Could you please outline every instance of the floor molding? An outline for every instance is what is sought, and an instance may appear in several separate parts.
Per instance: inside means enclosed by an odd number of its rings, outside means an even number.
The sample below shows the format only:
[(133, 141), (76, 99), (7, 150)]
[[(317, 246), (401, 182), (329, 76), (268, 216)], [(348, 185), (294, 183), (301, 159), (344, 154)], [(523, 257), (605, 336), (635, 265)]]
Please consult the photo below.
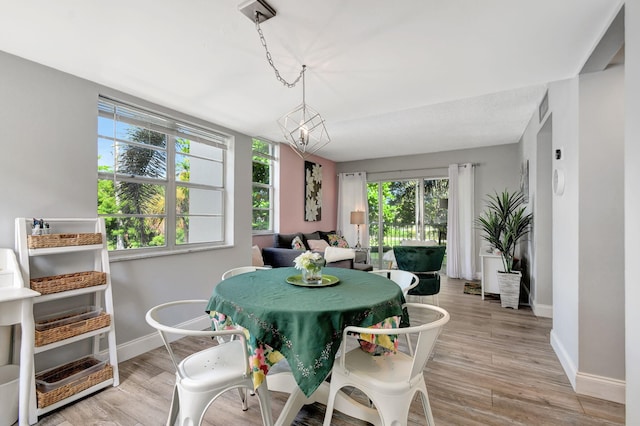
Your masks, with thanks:
[(615, 402), (618, 403), (625, 404), (626, 385), (626, 381), (584, 373), (578, 372), (576, 376), (576, 393)]
[(552, 329), (550, 333), (550, 343), (556, 354), (564, 371), (574, 390), (576, 389), (576, 379), (577, 369), (575, 365), (562, 344), (554, 330)]

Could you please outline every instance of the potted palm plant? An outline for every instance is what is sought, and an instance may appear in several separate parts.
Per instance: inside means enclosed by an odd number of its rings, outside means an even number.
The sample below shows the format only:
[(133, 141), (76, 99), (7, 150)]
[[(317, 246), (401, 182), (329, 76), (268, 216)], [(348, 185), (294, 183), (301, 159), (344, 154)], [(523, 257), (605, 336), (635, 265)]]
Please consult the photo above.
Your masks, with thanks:
[(501, 306), (517, 309), (518, 305), (520, 292), (521, 272), (513, 270), (515, 252), (518, 242), (528, 234), (532, 220), (532, 213), (527, 213), (523, 193), (518, 191), (510, 192), (505, 189), (501, 194), (496, 193), (488, 195), (487, 208), (477, 219), (478, 226), (483, 232), (483, 237), (489, 244), (500, 252), (503, 264), (503, 270), (498, 272), (498, 283), (500, 288)]

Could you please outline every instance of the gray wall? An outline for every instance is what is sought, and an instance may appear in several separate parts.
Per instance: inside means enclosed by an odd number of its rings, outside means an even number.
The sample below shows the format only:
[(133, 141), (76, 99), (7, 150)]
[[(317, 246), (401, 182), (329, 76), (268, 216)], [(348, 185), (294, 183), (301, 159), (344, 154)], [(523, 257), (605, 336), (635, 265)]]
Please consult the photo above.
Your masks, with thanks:
[(626, 422), (630, 425), (640, 424), (640, 404), (633, 403), (640, 400), (640, 326), (640, 275), (634, 266), (640, 258), (640, 222), (638, 218), (640, 210), (640, 198), (637, 193), (640, 186), (640, 135), (640, 67), (640, 1), (634, 0), (625, 3), (625, 47), (626, 51), (625, 66), (625, 255), (626, 266), (625, 277), (626, 367)]
[(580, 76), (580, 89), (579, 212), (579, 372), (621, 380), (625, 378), (624, 359), (624, 152), (624, 67), (619, 65), (601, 72), (587, 74)]
[(4, 183), (0, 188), (0, 247), (14, 248), (14, 217), (96, 217), (97, 151), (96, 140), (98, 95), (103, 94), (177, 116), (198, 124), (207, 125), (235, 136), (235, 143), (230, 153), (234, 174), (228, 183), (235, 186), (229, 193), (231, 210), (227, 220), (235, 221), (231, 232), (235, 242), (232, 247), (177, 255), (113, 262), (111, 266), (115, 311), (115, 322), (118, 344), (129, 343), (154, 331), (145, 324), (144, 315), (147, 309), (161, 302), (185, 298), (208, 298), (222, 273), (231, 267), (250, 263), (251, 225), (251, 138), (214, 125), (190, 118), (67, 74), (0, 52), (0, 138), (2, 145), (0, 160), (0, 178)]
[[(509, 144), (482, 148), (450, 151), (427, 154), (337, 163), (336, 167), (337, 173), (363, 171), (367, 173), (368, 180), (389, 180), (413, 177), (447, 177), (449, 164), (473, 163), (475, 167), (475, 218), (483, 211), (487, 194), (507, 188), (511, 190), (519, 189), (520, 177), (520, 155), (519, 144)], [(480, 272), (480, 260), (479, 256), (480, 248), (486, 244), (480, 236), (480, 232), (476, 230), (475, 247), (477, 276)]]

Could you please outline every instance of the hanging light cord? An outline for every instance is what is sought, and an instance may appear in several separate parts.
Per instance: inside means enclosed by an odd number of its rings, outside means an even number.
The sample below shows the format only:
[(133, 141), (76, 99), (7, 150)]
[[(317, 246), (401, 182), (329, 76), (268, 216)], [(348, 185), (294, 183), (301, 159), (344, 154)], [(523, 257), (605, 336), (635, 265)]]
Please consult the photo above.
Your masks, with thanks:
[(287, 82), (284, 78), (282, 78), (272, 59), (271, 53), (269, 52), (268, 47), (259, 23), (260, 12), (256, 11), (255, 14), (255, 21), (256, 29), (258, 33), (261, 43), (265, 50), (267, 60), (269, 64), (273, 69), (275, 73), (277, 80), (285, 86), (289, 88), (293, 88), (300, 80), (303, 76), (306, 69), (306, 65), (303, 65), (299, 75), (292, 83)]

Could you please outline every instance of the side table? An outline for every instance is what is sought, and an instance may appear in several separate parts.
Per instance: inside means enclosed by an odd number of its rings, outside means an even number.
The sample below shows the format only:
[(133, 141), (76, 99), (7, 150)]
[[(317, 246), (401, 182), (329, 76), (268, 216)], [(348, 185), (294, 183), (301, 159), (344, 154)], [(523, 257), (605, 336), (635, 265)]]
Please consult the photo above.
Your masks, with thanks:
[(354, 269), (362, 271), (372, 271), (373, 267), (370, 263), (370, 249), (367, 247), (362, 247), (358, 248), (354, 248), (355, 252)]

